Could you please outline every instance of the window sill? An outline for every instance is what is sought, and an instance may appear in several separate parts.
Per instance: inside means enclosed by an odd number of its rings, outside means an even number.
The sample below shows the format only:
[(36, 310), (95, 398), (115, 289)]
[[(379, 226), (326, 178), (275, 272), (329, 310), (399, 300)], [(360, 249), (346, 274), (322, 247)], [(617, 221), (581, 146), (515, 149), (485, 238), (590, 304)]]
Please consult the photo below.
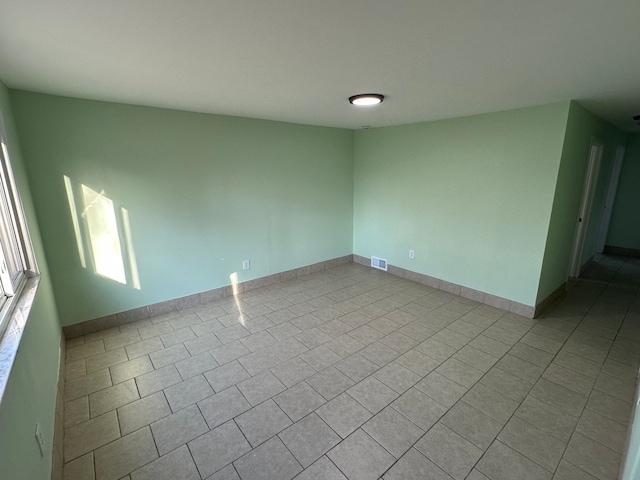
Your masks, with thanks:
[(0, 339), (0, 404), (1, 404), (11, 371), (14, 363), (29, 314), (40, 280), (40, 275), (35, 275), (27, 279), (22, 290), (19, 294), (16, 302), (9, 314), (10, 315), (9, 322)]

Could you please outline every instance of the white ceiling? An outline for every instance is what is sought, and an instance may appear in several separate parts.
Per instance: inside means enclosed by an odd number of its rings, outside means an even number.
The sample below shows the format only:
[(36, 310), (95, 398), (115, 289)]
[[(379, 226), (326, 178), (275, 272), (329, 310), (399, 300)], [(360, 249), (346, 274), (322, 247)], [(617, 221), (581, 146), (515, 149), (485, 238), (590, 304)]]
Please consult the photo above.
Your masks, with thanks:
[[(0, 0), (0, 80), (12, 88), (76, 97), (195, 111), (347, 128), (376, 127), (455, 117), (573, 99), (599, 116), (627, 130), (640, 131), (630, 117), (640, 113), (640, 0), (43, 0)], [(348, 96), (366, 91), (386, 94), (385, 102), (377, 108), (356, 108), (347, 103)]]

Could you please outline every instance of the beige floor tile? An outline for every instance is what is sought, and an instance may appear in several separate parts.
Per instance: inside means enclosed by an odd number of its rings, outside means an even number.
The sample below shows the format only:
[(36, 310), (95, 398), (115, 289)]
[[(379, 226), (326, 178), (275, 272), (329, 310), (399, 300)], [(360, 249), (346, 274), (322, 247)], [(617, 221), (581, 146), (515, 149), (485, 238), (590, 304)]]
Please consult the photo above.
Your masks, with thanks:
[(374, 377), (370, 376), (347, 390), (348, 394), (366, 408), (373, 414), (375, 414), (384, 408), (399, 396), (399, 394)]
[(104, 344), (103, 340), (99, 339), (101, 340), (81, 344), (73, 347), (67, 348), (66, 353), (66, 362), (71, 362), (104, 352), (105, 351)]
[(549, 472), (529, 459), (499, 441), (495, 441), (478, 463), (475, 468), (492, 480), (551, 480), (553, 474)]
[(543, 378), (544, 378), (564, 387), (583, 395), (588, 395), (591, 391), (594, 385), (594, 379), (554, 363), (553, 363), (544, 371)]
[(431, 372), (422, 380), (416, 384), (416, 388), (432, 398), (447, 408), (451, 407), (467, 392), (467, 388), (464, 387), (437, 372)]
[(462, 400), (488, 416), (501, 423), (505, 424), (518, 407), (518, 402), (517, 402), (495, 390), (482, 384), (477, 384), (462, 397)]
[(439, 366), (435, 371), (437, 373), (444, 376), (458, 384), (466, 388), (469, 388), (475, 384), (483, 376), (483, 372), (472, 367), (452, 357)]
[(437, 340), (433, 336), (420, 344), (416, 348), (416, 349), (434, 359), (440, 362), (445, 361), (457, 351), (457, 349), (450, 346)]
[(341, 438), (316, 414), (310, 414), (300, 421), (296, 423), (279, 434), (279, 437), (282, 441), (292, 453), (300, 464), (306, 468), (340, 442)]
[(303, 470), (300, 465), (278, 437), (274, 437), (234, 462), (234, 466), (243, 480), (290, 480)]
[(504, 371), (522, 379), (532, 384), (533, 384), (538, 380), (545, 370), (541, 367), (513, 355), (507, 354), (496, 363), (496, 367)]
[(150, 431), (149, 427), (145, 427), (141, 429), (95, 450), (95, 460), (96, 480), (118, 480), (132, 471), (149, 463), (158, 457), (158, 453)]
[(184, 480), (200, 480), (200, 476), (193, 460), (186, 445), (179, 448), (161, 457), (138, 470), (134, 471), (131, 475), (131, 480), (173, 480), (177, 479)]
[(189, 443), (189, 449), (201, 475), (205, 478), (213, 474), (251, 450), (251, 447), (237, 426), (234, 422), (228, 422), (210, 431)]
[(167, 416), (171, 415), (171, 410), (163, 392), (158, 392), (119, 408), (117, 411), (122, 435), (126, 435)]
[(602, 368), (602, 372), (606, 374), (624, 381), (626, 381), (629, 383), (635, 383), (638, 375), (637, 369), (633, 367), (619, 362), (612, 359), (607, 359), (604, 364)]
[(253, 448), (256, 447), (283, 430), (293, 423), (272, 399), (267, 401), (238, 416), (234, 420)]
[(587, 395), (582, 395), (554, 382), (541, 378), (531, 390), (531, 395), (542, 401), (551, 405), (573, 416), (578, 417), (581, 413), (583, 408), (587, 400)]
[[(235, 360), (224, 365), (221, 365), (203, 374), (216, 393), (219, 392), (250, 377), (248, 373), (240, 363)], [(305, 365), (302, 360), (296, 359), (297, 360)]]
[(199, 402), (198, 406), (208, 424), (210, 429), (212, 429), (230, 420), (251, 408), (251, 406), (236, 386), (232, 386)]
[(90, 419), (88, 395), (65, 403), (64, 410), (64, 426), (67, 428), (86, 421)]
[(128, 361), (128, 358), (124, 348), (120, 347), (106, 352), (91, 356), (86, 358), (86, 365), (87, 373), (89, 373), (121, 363)]
[(209, 430), (204, 418), (196, 405), (193, 405), (171, 415), (163, 418), (151, 424), (151, 430), (160, 455), (164, 455), (178, 447), (185, 444), (190, 441), (205, 433)]
[(331, 450), (327, 455), (331, 460), (349, 479), (358, 480), (364, 480), (370, 478), (377, 478), (381, 475), (394, 463), (395, 459), (367, 434), (362, 429), (358, 429), (346, 439)]
[(153, 367), (147, 355), (122, 363), (110, 367), (111, 377), (114, 385), (152, 371)]
[(632, 405), (619, 399), (598, 390), (594, 390), (591, 395), (587, 403), (586, 408), (598, 413), (619, 423), (625, 425), (629, 423), (632, 410)]
[(592, 378), (596, 378), (598, 375), (602, 366), (601, 364), (592, 361), (571, 353), (564, 350), (561, 350), (554, 359), (554, 363)]
[(598, 480), (594, 477), (568, 462), (562, 459), (552, 480)]
[(129, 359), (133, 359), (139, 357), (143, 355), (147, 355), (153, 352), (161, 350), (165, 347), (164, 346), (158, 336), (153, 338), (147, 339), (125, 346), (126, 351)]
[(546, 368), (554, 358), (554, 355), (521, 342), (517, 342), (509, 351), (510, 354), (514, 356), (538, 366), (542, 368)]
[(331, 428), (343, 438), (345, 438), (372, 417), (371, 413), (347, 394), (343, 393), (317, 409), (316, 412)]
[(604, 392), (617, 398), (623, 401), (631, 403), (633, 401), (635, 393), (635, 384), (603, 373), (601, 373), (596, 381), (594, 389)]
[[(382, 476), (386, 480), (434, 479), (497, 480), (550, 480), (564, 480), (612, 478), (619, 467), (640, 356), (640, 329), (626, 313), (635, 291), (619, 283), (581, 280), (540, 320), (532, 320), (448, 293), (457, 286), (435, 280), (444, 291), (378, 272), (355, 263), (298, 277), (285, 275), (286, 280), (237, 294), (235, 298), (211, 298), (210, 302), (67, 341), (66, 432), (66, 479), (89, 478), (95, 470), (104, 478), (135, 480), (175, 478), (225, 480), (268, 478), (286, 478), (340, 480)], [(389, 471), (374, 468), (387, 450), (398, 460)], [(345, 476), (331, 460), (332, 456), (350, 474)], [(116, 410), (88, 419), (112, 407)], [(565, 458), (559, 459), (568, 441)]]
[(416, 444), (416, 449), (418, 450), (439, 467), (457, 480), (463, 480), (469, 473), (475, 464), (482, 455), (483, 451), (475, 446), (464, 438), (440, 423), (438, 423), (425, 434)]
[(122, 383), (112, 386), (89, 395), (89, 404), (91, 417), (95, 417), (102, 414), (132, 402), (140, 398), (138, 392), (135, 381), (131, 379)]
[(515, 414), (517, 416), (530, 424), (535, 426), (566, 443), (568, 442), (575, 428), (578, 418), (570, 415), (553, 406), (539, 400), (532, 396), (528, 396), (519, 407)]
[(106, 351), (116, 348), (123, 347), (141, 341), (140, 335), (136, 330), (124, 332), (119, 335), (105, 338), (104, 341)]
[(87, 360), (83, 359), (78, 360), (66, 363), (65, 370), (65, 376), (67, 381), (80, 376), (86, 375), (87, 372), (86, 367), (86, 361)]
[(108, 369), (104, 369), (68, 380), (65, 385), (65, 400), (68, 401), (78, 398), (108, 387), (112, 385), (110, 374)]
[(617, 479), (621, 456), (620, 454), (576, 432), (573, 436), (564, 454), (564, 458), (571, 463), (590, 474), (602, 480), (613, 480)]
[(561, 458), (567, 444), (519, 418), (514, 416), (508, 422), (498, 436), (498, 440), (520, 453), (552, 473), (554, 472)]
[(488, 371), (492, 366), (498, 362), (498, 358), (473, 347), (468, 344), (455, 353), (452, 358), (458, 360), (483, 372)]
[(588, 409), (585, 409), (576, 427), (576, 431), (597, 442), (621, 454), (623, 453), (627, 432), (627, 427), (605, 417)]
[(425, 377), (439, 366), (440, 362), (421, 352), (416, 347), (404, 354), (399, 356), (395, 361), (401, 365), (407, 368), (421, 377)]
[(182, 378), (173, 364), (168, 366), (136, 377), (136, 382), (141, 398), (151, 394), (181, 382)]
[(95, 480), (93, 453), (90, 452), (69, 462), (64, 465), (63, 476), (63, 480)]
[[(384, 480), (451, 480), (452, 477), (447, 474), (436, 465), (413, 447), (396, 463), (392, 466), (384, 476)], [(468, 479), (473, 480), (469, 475)]]
[(112, 411), (103, 415), (66, 429), (64, 435), (64, 453), (65, 461), (67, 462), (106, 444), (120, 437), (120, 432), (116, 412)]
[(475, 409), (463, 401), (460, 401), (442, 417), (441, 423), (466, 439), (482, 450), (486, 450), (493, 441), (503, 427), (503, 425), (490, 417)]
[(526, 381), (499, 368), (493, 367), (480, 381), (480, 383), (488, 387), (493, 389), (517, 402), (521, 402), (531, 390), (533, 386), (533, 384)]
[[(323, 456), (297, 476), (295, 480), (316, 480), (320, 479), (327, 480), (347, 480), (340, 470), (325, 456)], [(228, 480), (236, 480), (235, 476), (234, 478)]]
[(169, 387), (164, 390), (165, 395), (173, 412), (176, 412), (181, 409), (198, 402), (214, 394), (213, 390), (202, 374), (185, 381)]
[(446, 413), (447, 409), (435, 400), (413, 387), (392, 403), (391, 407), (406, 417), (424, 431), (428, 430)]
[(413, 372), (396, 361), (393, 361), (373, 374), (374, 377), (399, 394), (402, 394), (421, 380), (421, 376)]
[(163, 349), (155, 351), (149, 354), (150, 359), (153, 364), (155, 369), (158, 369), (190, 357), (189, 353), (183, 344), (179, 343)]
[(294, 423), (318, 408), (326, 402), (325, 398), (312, 388), (306, 382), (302, 382), (272, 398)]
[(399, 458), (406, 453), (425, 432), (399, 412), (393, 408), (387, 407), (376, 415), (362, 426), (362, 429), (381, 445), (396, 458)]

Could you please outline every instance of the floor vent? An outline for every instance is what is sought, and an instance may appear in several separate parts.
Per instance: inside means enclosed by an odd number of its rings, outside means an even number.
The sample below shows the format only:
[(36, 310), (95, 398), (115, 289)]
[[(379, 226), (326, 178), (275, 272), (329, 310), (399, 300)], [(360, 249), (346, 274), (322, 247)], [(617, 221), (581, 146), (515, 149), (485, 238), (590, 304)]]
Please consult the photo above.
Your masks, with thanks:
[(387, 271), (387, 260), (372, 256), (371, 259), (371, 267), (372, 267), (386, 271)]

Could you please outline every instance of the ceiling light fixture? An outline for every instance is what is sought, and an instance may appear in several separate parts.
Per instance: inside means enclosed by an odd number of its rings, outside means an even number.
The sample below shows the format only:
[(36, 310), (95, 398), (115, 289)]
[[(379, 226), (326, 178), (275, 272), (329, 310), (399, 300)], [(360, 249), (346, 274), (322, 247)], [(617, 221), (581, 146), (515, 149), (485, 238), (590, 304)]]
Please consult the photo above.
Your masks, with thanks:
[(379, 104), (384, 100), (384, 95), (368, 93), (369, 94), (360, 94), (349, 97), (349, 102), (354, 105), (359, 106), (370, 106)]

